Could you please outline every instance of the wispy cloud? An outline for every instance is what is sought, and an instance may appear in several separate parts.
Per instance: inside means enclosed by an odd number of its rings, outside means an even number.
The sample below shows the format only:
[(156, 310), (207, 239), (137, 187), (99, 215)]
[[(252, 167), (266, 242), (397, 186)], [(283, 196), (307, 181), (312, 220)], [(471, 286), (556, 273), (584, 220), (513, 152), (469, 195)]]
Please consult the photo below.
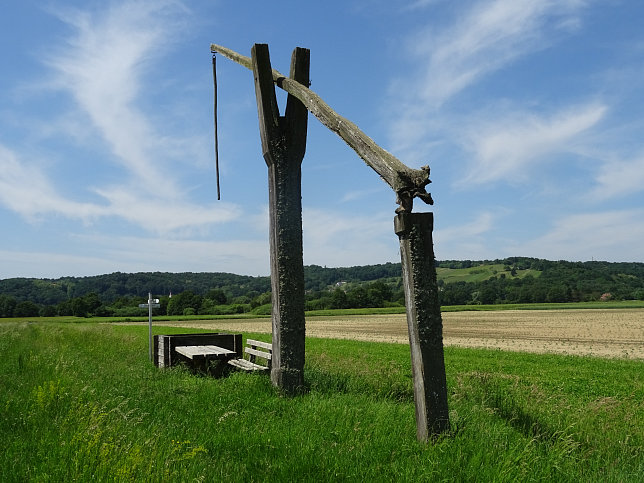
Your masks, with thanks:
[(548, 160), (549, 156), (574, 151), (580, 136), (600, 122), (607, 111), (607, 106), (593, 102), (544, 116), (538, 116), (532, 113), (515, 111), (504, 116), (489, 116), (479, 122), (471, 123), (466, 129), (466, 136), (470, 145), (465, 148), (474, 154), (474, 160), (462, 184), (480, 183), (501, 180), (514, 181), (527, 179), (530, 175), (529, 166), (536, 161)]
[(267, 275), (269, 271), (269, 250), (266, 242), (250, 240), (231, 240), (223, 242), (184, 240), (173, 240), (158, 238), (78, 235), (70, 237), (69, 244), (79, 243), (85, 246), (91, 246), (97, 255), (53, 252), (40, 252), (13, 250), (9, 251), (0, 250), (1, 278), (10, 278), (16, 276), (28, 276), (53, 278), (69, 273), (70, 267), (74, 267), (74, 275), (85, 276), (122, 271), (126, 266), (128, 272), (146, 272), (157, 271), (180, 272), (188, 271), (199, 272), (226, 272), (253, 275)]
[(151, 232), (166, 233), (188, 228), (230, 221), (242, 214), (239, 206), (234, 204), (221, 202), (216, 204), (201, 205), (178, 199), (168, 199), (163, 197), (161, 192), (158, 196), (139, 197), (129, 189), (117, 188), (97, 189), (98, 194), (109, 200), (109, 208), (107, 214), (124, 219)]
[(151, 191), (163, 191), (168, 196), (178, 196), (178, 189), (169, 177), (164, 176), (157, 163), (162, 159), (158, 132), (138, 105), (144, 75), (151, 62), (159, 56), (158, 46), (174, 36), (172, 19), (183, 10), (180, 3), (172, 1), (143, 2), (113, 3), (104, 10), (94, 12), (65, 9), (57, 12), (58, 16), (74, 30), (74, 35), (68, 39), (65, 45), (54, 49), (46, 63), (55, 71), (54, 86), (71, 94), (82, 111), (86, 114), (108, 144), (116, 160), (135, 176), (139, 184)]
[(0, 203), (17, 213), (33, 221), (47, 214), (59, 214), (67, 217), (89, 221), (95, 217), (107, 214), (107, 210), (94, 204), (71, 201), (60, 195), (40, 169), (19, 160), (16, 154), (0, 144)]
[(424, 9), (441, 1), (443, 0), (417, 0), (412, 3), (407, 5), (404, 9), (405, 10), (414, 11)]
[(13, 250), (0, 250), (0, 279), (19, 277), (56, 278), (70, 274), (70, 267), (74, 267), (73, 274), (77, 276), (90, 276), (123, 270), (115, 261), (106, 259), (103, 255), (97, 257), (51, 252), (40, 252)]
[(374, 188), (362, 190), (352, 190), (346, 193), (339, 201), (341, 203), (345, 203), (354, 202), (358, 200), (372, 198), (382, 193), (383, 191), (382, 187), (379, 186)]
[(454, 7), (459, 12), (453, 16), (453, 21), (441, 27), (432, 26), (409, 34), (404, 47), (414, 65), (418, 66), (413, 75), (392, 81), (392, 90), (396, 99), (394, 122), (391, 127), (392, 148), (414, 159), (425, 155), (437, 133), (444, 133), (444, 125), (449, 112), (444, 109), (445, 104), (460, 93), (515, 61), (532, 53), (548, 48), (564, 35), (577, 28), (587, 2), (580, 0), (544, 1), (520, 0), (485, 0), (468, 4), (468, 8)]
[[(97, 244), (99, 250), (114, 262), (114, 266), (137, 266), (142, 271), (162, 271), (229, 272), (252, 275), (267, 275), (269, 271), (269, 244), (263, 239), (232, 239), (224, 241), (180, 240), (164, 238), (116, 236), (113, 237), (78, 235), (77, 242)], [(180, 258), (174, 254), (181, 254)]]
[(596, 178), (598, 185), (591, 193), (592, 199), (603, 200), (623, 197), (644, 191), (644, 154), (632, 160), (620, 160), (608, 162), (602, 166)]
[(464, 224), (456, 226), (449, 226), (445, 228), (436, 228), (434, 239), (437, 251), (436, 256), (440, 259), (483, 259), (491, 257), (489, 247), (485, 245), (486, 235), (494, 228), (496, 216), (489, 212), (482, 212), (472, 220)]
[(197, 226), (232, 220), (240, 214), (239, 206), (228, 203), (220, 203), (216, 206), (210, 205), (198, 205), (179, 199), (169, 200), (160, 196), (137, 197), (129, 188), (96, 189), (97, 194), (110, 201), (104, 205), (95, 203), (74, 201), (60, 194), (42, 169), (19, 159), (17, 155), (6, 147), (0, 145), (0, 203), (15, 212), (32, 221), (42, 220), (47, 216), (61, 216), (90, 223), (101, 217), (118, 217), (152, 232), (165, 233)]
[[(52, 74), (48, 76), (46, 96), (53, 91), (67, 93), (74, 102), (75, 109), (55, 113), (56, 126), (50, 125), (43, 135), (49, 136), (57, 130), (72, 151), (89, 136), (94, 143), (97, 133), (104, 142), (92, 144), (97, 155), (87, 160), (88, 171), (102, 172), (106, 168), (116, 174), (115, 165), (124, 169), (118, 185), (107, 186), (97, 176), (93, 187), (81, 187), (88, 202), (74, 201), (57, 186), (54, 176), (41, 168), (42, 160), (26, 161), (22, 155), (0, 144), (0, 203), (31, 220), (54, 214), (90, 222), (99, 217), (118, 217), (148, 231), (162, 233), (227, 221), (240, 214), (240, 207), (228, 203), (198, 204), (188, 200), (189, 189), (182, 186), (176, 173), (177, 167), (185, 163), (186, 154), (204, 148), (185, 148), (194, 144), (194, 135), (184, 138), (164, 135), (163, 119), (152, 113), (149, 102), (150, 86), (154, 86), (148, 75), (162, 55), (160, 44), (169, 49), (177, 39), (181, 23), (189, 14), (182, 2), (171, 0), (112, 2), (98, 10), (62, 8), (51, 11), (71, 29), (71, 34), (59, 45), (53, 42), (45, 62)], [(42, 147), (39, 156), (47, 156)], [(162, 224), (158, 219), (161, 213), (164, 220)], [(81, 151), (76, 156), (88, 156)], [(95, 193), (105, 201), (96, 198)]]
[(314, 264), (334, 266), (353, 266), (374, 263), (374, 259), (383, 262), (387, 260), (393, 261), (399, 259), (398, 239), (393, 230), (393, 215), (383, 214), (372, 216), (335, 212), (310, 208), (305, 208), (303, 214), (304, 260), (306, 264)]
[(585, 2), (578, 0), (544, 1), (520, 0), (494, 0), (479, 2), (453, 23), (438, 32), (434, 28), (425, 30), (415, 35), (409, 45), (416, 61), (423, 63), (424, 67), (422, 74), (414, 86), (414, 90), (428, 107), (439, 107), (453, 96), (482, 77), (527, 54), (548, 47), (552, 42), (550, 35), (561, 30), (568, 31), (579, 22), (577, 17)]
[(571, 215), (560, 218), (555, 224), (550, 232), (523, 245), (517, 247), (517, 253), (529, 253), (533, 256), (552, 259), (583, 260), (599, 259), (609, 261), (634, 261), (641, 260), (642, 252), (641, 247), (644, 236), (644, 210), (640, 209), (620, 210)]

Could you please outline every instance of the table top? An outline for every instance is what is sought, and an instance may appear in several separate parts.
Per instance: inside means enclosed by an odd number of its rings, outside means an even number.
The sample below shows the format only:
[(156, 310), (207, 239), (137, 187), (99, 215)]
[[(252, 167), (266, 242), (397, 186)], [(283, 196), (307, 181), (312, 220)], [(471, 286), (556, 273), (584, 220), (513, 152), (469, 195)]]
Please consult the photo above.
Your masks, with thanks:
[(236, 357), (236, 352), (214, 345), (202, 345), (196, 346), (176, 346), (175, 351), (191, 359), (199, 358), (218, 359), (230, 359)]

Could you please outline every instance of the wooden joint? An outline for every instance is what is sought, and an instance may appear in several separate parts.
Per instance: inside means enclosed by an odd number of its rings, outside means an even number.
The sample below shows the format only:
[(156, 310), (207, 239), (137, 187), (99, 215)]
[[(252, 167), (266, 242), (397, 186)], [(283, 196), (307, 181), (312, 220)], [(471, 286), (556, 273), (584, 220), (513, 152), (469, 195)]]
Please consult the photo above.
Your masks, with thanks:
[(394, 218), (394, 232), (400, 237), (407, 236), (412, 230), (414, 226), (418, 226), (423, 231), (433, 232), (433, 213), (429, 212), (413, 213), (406, 212), (397, 214)]
[[(301, 162), (305, 152), (308, 114), (308, 109), (301, 101), (291, 94), (288, 95), (285, 116), (280, 116), (274, 85), (280, 86), (286, 78), (282, 77), (275, 78), (271, 65), (268, 44), (254, 44), (251, 53), (251, 62), (254, 75), (258, 112), (263, 153), (266, 161), (269, 165), (279, 159), (286, 157)], [(305, 86), (309, 84), (310, 50), (297, 47), (292, 53), (290, 79), (295, 81)]]

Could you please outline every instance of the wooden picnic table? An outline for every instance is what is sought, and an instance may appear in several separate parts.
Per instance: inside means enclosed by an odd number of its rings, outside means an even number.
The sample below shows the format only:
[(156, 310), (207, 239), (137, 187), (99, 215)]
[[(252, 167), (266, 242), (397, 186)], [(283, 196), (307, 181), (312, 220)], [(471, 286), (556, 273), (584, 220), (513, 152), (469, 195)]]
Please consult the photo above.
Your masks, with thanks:
[[(238, 357), (238, 353), (234, 351), (214, 345), (188, 345), (186, 346), (176, 346), (175, 351), (185, 357), (193, 361), (195, 368), (200, 368), (206, 371), (210, 372), (214, 375), (221, 375), (227, 366), (227, 362)], [(221, 361), (213, 367), (210, 363), (214, 361)]]
[(235, 357), (237, 352), (214, 345), (190, 345), (188, 346), (175, 346), (175, 351), (193, 360), (207, 359), (218, 360), (227, 360)]

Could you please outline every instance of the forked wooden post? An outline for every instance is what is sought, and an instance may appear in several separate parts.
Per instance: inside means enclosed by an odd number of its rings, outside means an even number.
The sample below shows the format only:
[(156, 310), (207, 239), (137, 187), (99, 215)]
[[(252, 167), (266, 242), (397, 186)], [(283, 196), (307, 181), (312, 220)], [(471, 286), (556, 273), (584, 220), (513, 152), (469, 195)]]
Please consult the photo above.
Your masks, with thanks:
[[(275, 93), (268, 46), (264, 44), (255, 44), (252, 49), (252, 61), (263, 155), (268, 167), (269, 189), (271, 284), (272, 290), (272, 356), (271, 379), (273, 384), (289, 394), (298, 393), (303, 387), (303, 371), (305, 356), (304, 276), (302, 238), (301, 164), (305, 152), (306, 144), (308, 111), (302, 103), (292, 95), (288, 95), (285, 116), (280, 116)], [(308, 49), (296, 48), (292, 54), (290, 78), (306, 86), (309, 84), (309, 65), (310, 54)]]
[(411, 355), (418, 440), (424, 441), (449, 429), (449, 419), (442, 333), (442, 324), (432, 240), (433, 213), (400, 213), (394, 219), (395, 233), (399, 235), (408, 327)]

